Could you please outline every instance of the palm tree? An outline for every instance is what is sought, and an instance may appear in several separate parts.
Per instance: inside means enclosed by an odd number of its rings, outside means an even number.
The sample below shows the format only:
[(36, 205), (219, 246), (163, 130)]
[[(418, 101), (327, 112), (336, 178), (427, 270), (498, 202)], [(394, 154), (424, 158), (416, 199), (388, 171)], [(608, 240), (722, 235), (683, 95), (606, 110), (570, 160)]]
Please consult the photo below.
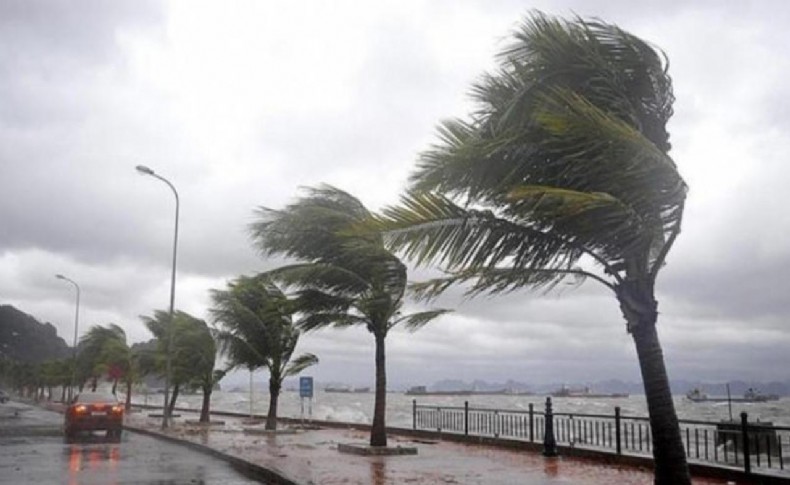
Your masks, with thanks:
[(113, 382), (112, 394), (115, 394), (119, 374), (111, 372), (110, 357), (106, 351), (107, 347), (118, 347), (125, 346), (126, 339), (124, 330), (116, 324), (111, 324), (107, 327), (96, 325), (92, 326), (80, 339), (78, 361), (78, 372), (83, 383), (89, 377), (92, 381), (92, 391), (96, 391), (98, 379), (103, 375), (107, 375)]
[(61, 394), (60, 401), (65, 403), (65, 398), (66, 390), (70, 383), (71, 375), (72, 363), (71, 359), (57, 359), (44, 361), (40, 365), (40, 373), (41, 385), (46, 389), (47, 399), (52, 401), (53, 387), (61, 387)]
[[(175, 311), (173, 319), (173, 340), (171, 366), (171, 383), (173, 389), (168, 407), (171, 416), (182, 387), (199, 380), (207, 374), (213, 372), (214, 360), (216, 349), (206, 322), (182, 311)], [(165, 370), (165, 353), (168, 347), (166, 340), (170, 323), (170, 316), (168, 311), (156, 310), (153, 316), (141, 316), (141, 320), (157, 340), (157, 355), (155, 361), (159, 374), (163, 374)]]
[(423, 297), (434, 297), (453, 284), (467, 282), (469, 295), (505, 292), (524, 287), (549, 289), (569, 277), (579, 282), (588, 277), (610, 289), (618, 301), (637, 350), (653, 432), (656, 484), (689, 484), (690, 478), (656, 326), (655, 281), (680, 230), (687, 187), (670, 156), (666, 124), (672, 113), (673, 93), (665, 59), (645, 42), (613, 25), (579, 18), (567, 21), (535, 13), (518, 27), (512, 44), (501, 53), (499, 71), (485, 76), (472, 90), (479, 107), (470, 120), (445, 121), (440, 127), (440, 142), (421, 156), (410, 190), (399, 207), (387, 208), (377, 227), (387, 231), (390, 246), (423, 263), (440, 262), (450, 274), (415, 287)]
[(183, 345), (176, 345), (177, 350), (187, 348), (188, 352), (181, 358), (176, 360), (180, 363), (186, 363), (189, 371), (189, 384), (200, 387), (203, 395), (200, 418), (200, 422), (206, 423), (210, 422), (210, 405), (211, 395), (215, 386), (225, 376), (225, 370), (214, 369), (216, 361), (217, 349), (216, 343), (208, 326), (205, 321), (193, 317), (188, 325), (180, 329), (178, 337)]
[(127, 411), (131, 409), (131, 402), (133, 385), (141, 380), (146, 373), (145, 369), (141, 364), (142, 357), (140, 352), (134, 349), (127, 344), (125, 332), (119, 326), (117, 329), (117, 338), (107, 340), (102, 348), (102, 351), (99, 357), (100, 360), (108, 370), (108, 375), (114, 380), (113, 389), (114, 395), (119, 379), (125, 386), (125, 408)]
[(286, 377), (296, 375), (306, 368), (319, 362), (315, 354), (305, 353), (291, 360), (300, 335), (293, 323), (292, 316), (296, 308), (293, 303), (271, 279), (267, 274), (262, 274), (252, 277), (241, 276), (228, 284), (228, 289), (223, 291), (212, 290), (214, 306), (211, 311), (215, 321), (220, 327), (214, 332), (221, 350), (229, 359), (229, 369), (236, 367), (247, 367), (250, 371), (263, 366), (270, 372), (269, 386), (270, 401), (265, 428), (276, 430), (278, 400), (283, 381)]
[(406, 266), (384, 247), (382, 237), (377, 234), (358, 234), (354, 227), (370, 219), (371, 214), (354, 196), (330, 186), (307, 189), (307, 195), (280, 211), (262, 208), (257, 212), (259, 220), (250, 227), (256, 244), (264, 255), (280, 254), (297, 259), (299, 263), (274, 270), (272, 274), (287, 285), (298, 288), (296, 303), (303, 316), (297, 324), (301, 329), (310, 330), (331, 326), (342, 328), (362, 324), (375, 338), (375, 400), (370, 446), (387, 446), (385, 418), (386, 408), (386, 384), (385, 339), (390, 329), (402, 323), (410, 330), (418, 329), (447, 310), (434, 310), (406, 315), (401, 314), (407, 279)]

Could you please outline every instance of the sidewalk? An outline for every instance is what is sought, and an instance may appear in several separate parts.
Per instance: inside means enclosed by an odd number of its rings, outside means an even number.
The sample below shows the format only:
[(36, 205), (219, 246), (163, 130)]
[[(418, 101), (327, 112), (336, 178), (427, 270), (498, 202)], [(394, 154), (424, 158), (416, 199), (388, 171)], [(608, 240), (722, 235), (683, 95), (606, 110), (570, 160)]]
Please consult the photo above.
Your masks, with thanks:
[[(245, 434), (241, 418), (221, 416), (211, 418), (224, 421), (225, 425), (202, 426), (186, 424), (186, 420), (197, 420), (197, 414), (182, 412), (165, 434), (170, 437), (206, 446), (220, 453), (258, 465), (300, 484), (332, 485), (439, 484), (515, 484), (646, 485), (654, 483), (651, 470), (603, 464), (597, 461), (566, 457), (547, 459), (537, 453), (389, 435), (389, 445), (418, 447), (417, 456), (384, 456), (372, 457), (352, 455), (338, 452), (338, 443), (365, 443), (369, 437), (366, 431), (325, 428), (278, 434)], [(148, 417), (148, 410), (126, 416), (126, 425), (153, 433), (160, 433), (161, 420)], [(695, 479), (693, 483), (703, 485), (726, 484), (729, 482), (712, 479)]]

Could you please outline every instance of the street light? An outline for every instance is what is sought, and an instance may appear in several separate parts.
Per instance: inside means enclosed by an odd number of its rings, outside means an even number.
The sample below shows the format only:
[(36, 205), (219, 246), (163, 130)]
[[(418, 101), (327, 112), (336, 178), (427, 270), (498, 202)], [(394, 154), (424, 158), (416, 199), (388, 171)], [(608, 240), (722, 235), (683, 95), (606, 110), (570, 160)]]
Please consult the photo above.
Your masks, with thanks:
[(165, 430), (168, 426), (169, 416), (168, 404), (169, 400), (169, 392), (171, 372), (171, 357), (173, 337), (175, 285), (177, 253), (178, 232), (179, 210), (179, 197), (175, 188), (171, 182), (156, 173), (148, 167), (143, 165), (139, 165), (135, 168), (140, 174), (151, 176), (160, 180), (169, 186), (175, 197), (175, 226), (173, 248), (170, 298), (169, 317), (169, 323), (167, 327), (166, 356), (165, 390), (164, 395), (163, 418), (161, 428)]
[(76, 378), (77, 358), (77, 344), (79, 320), (80, 290), (79, 285), (73, 280), (61, 274), (56, 274), (55, 277), (73, 284), (76, 289), (76, 308), (75, 315), (74, 334), (72, 358), (73, 366), (69, 389), (69, 402), (72, 400), (73, 390)]

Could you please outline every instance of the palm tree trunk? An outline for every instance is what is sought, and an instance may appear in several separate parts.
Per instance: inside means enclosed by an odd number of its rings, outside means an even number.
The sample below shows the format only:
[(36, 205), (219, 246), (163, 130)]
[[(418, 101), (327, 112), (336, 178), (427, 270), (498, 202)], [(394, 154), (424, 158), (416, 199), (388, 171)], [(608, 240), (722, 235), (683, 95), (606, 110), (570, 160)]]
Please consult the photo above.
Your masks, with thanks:
[(202, 385), (203, 396), (200, 417), (199, 422), (204, 423), (208, 423), (210, 420), (210, 402), (212, 390), (213, 390), (211, 385)]
[(168, 406), (168, 416), (172, 416), (175, 406), (176, 400), (178, 396), (180, 388), (180, 386), (177, 382), (174, 387), (172, 393), (171, 400)]
[(655, 485), (690, 485), (691, 481), (682, 439), (666, 370), (662, 351), (655, 324), (655, 317), (651, 317), (653, 321), (642, 319), (635, 325), (631, 325), (632, 336), (636, 346), (649, 414), (653, 443), (653, 453), (655, 465)]
[(280, 380), (279, 376), (274, 375), (270, 376), (269, 385), (270, 398), (269, 407), (265, 428), (267, 430), (276, 430), (276, 428), (278, 401), (280, 389)]
[(373, 422), (371, 428), (370, 445), (387, 447), (387, 440), (385, 419), (386, 411), (386, 378), (385, 345), (385, 335), (375, 334), (375, 371), (376, 375), (375, 384), (375, 398)]
[(132, 382), (133, 381), (129, 380), (126, 383), (126, 394), (125, 409), (127, 412), (130, 411), (131, 407), (132, 385)]

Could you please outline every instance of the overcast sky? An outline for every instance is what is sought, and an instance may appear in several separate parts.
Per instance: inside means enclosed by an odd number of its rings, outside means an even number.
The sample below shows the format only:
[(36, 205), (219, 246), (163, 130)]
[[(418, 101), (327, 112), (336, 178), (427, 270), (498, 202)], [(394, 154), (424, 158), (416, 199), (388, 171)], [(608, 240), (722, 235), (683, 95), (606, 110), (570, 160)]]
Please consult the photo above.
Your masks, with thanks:
[[(660, 333), (671, 379), (790, 379), (790, 283), (790, 213), (787, 202), (790, 143), (790, 4), (784, 1), (627, 1), (623, 0), (511, 1), (239, 1), (228, 2), (58, 1), (4, 0), (0, 2), (0, 300), (55, 325), (70, 344), (73, 333), (74, 290), (53, 274), (64, 273), (82, 286), (80, 330), (114, 321), (125, 328), (132, 342), (150, 338), (138, 317), (168, 306), (174, 200), (164, 183), (136, 174), (134, 165), (145, 164), (173, 182), (182, 197), (176, 306), (207, 319), (208, 292), (240, 274), (252, 274), (278, 264), (258, 258), (245, 232), (257, 206), (280, 207), (298, 195), (298, 187), (327, 182), (353, 193), (372, 209), (396, 203), (418, 153), (433, 141), (438, 120), (470, 112), (469, 85), (493, 65), (493, 58), (521, 17), (534, 7), (558, 15), (596, 16), (620, 26), (666, 50), (677, 99), (670, 126), (673, 156), (690, 188), (683, 231), (658, 279)], [(388, 338), (388, 372), (393, 385), (429, 384), (440, 378), (569, 382), (640, 378), (634, 349), (614, 296), (593, 282), (546, 296), (524, 292), (463, 302), (448, 297), (439, 303), (457, 310), (416, 333), (395, 332)], [(324, 331), (303, 337), (298, 351), (316, 352), (322, 362), (310, 371), (318, 380), (373, 384), (373, 338), (362, 329)]]

